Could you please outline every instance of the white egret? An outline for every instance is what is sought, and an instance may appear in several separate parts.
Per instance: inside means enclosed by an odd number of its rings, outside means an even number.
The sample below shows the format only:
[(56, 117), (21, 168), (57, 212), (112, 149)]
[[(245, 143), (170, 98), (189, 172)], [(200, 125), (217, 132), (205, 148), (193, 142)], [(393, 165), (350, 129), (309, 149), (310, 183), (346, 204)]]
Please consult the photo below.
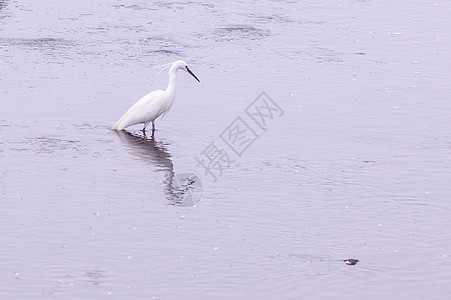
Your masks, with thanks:
[(143, 123), (143, 133), (151, 121), (152, 123), (152, 130), (155, 131), (155, 120), (163, 114), (164, 115), (169, 111), (173, 104), (175, 99), (176, 85), (176, 76), (177, 70), (181, 69), (189, 73), (198, 81), (201, 82), (188, 67), (186, 62), (182, 60), (178, 60), (173, 63), (169, 69), (169, 82), (166, 90), (157, 90), (149, 93), (136, 102), (117, 122), (112, 129), (115, 130), (123, 130), (130, 126)]

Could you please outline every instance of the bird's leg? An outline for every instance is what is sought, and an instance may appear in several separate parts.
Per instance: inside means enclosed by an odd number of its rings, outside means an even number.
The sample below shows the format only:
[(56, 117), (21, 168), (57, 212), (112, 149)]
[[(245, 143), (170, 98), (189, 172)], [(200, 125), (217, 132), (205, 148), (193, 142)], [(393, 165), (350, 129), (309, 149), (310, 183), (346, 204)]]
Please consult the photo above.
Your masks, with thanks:
[(148, 127), (149, 122), (147, 122), (143, 124), (143, 128), (142, 131), (145, 135), (146, 129), (147, 125)]
[(154, 138), (155, 128), (155, 123), (156, 122), (152, 121), (152, 138)]

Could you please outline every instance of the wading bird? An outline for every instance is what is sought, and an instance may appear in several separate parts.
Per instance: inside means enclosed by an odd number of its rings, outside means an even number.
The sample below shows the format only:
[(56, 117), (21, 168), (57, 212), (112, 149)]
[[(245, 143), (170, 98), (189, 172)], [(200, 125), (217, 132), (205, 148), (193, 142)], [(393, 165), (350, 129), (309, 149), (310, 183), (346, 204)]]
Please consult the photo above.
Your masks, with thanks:
[(147, 126), (152, 122), (152, 133), (155, 129), (155, 120), (163, 114), (164, 115), (169, 111), (173, 104), (175, 99), (176, 85), (176, 76), (177, 70), (181, 69), (189, 73), (198, 81), (201, 82), (188, 67), (186, 62), (179, 60), (173, 63), (169, 69), (169, 82), (166, 90), (157, 90), (149, 93), (136, 102), (117, 122), (112, 129), (115, 130), (123, 130), (130, 126), (143, 123), (143, 127), (142, 131), (145, 132)]

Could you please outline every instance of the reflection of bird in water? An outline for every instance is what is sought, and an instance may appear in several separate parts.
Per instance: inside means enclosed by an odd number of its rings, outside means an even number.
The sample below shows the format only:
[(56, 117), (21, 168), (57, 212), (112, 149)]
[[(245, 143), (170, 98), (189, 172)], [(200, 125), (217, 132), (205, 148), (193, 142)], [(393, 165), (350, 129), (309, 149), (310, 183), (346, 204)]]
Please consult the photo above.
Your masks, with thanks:
[(170, 154), (166, 147), (159, 142), (155, 141), (154, 137), (147, 138), (147, 135), (141, 136), (133, 134), (126, 131), (116, 131), (116, 132), (126, 147), (128, 148), (129, 152), (140, 160), (151, 166), (156, 168), (156, 171), (164, 172), (165, 176), (163, 183), (165, 187), (164, 191), (168, 199), (170, 204), (178, 204), (180, 201), (180, 195), (173, 188), (172, 184), (174, 177), (173, 165)]

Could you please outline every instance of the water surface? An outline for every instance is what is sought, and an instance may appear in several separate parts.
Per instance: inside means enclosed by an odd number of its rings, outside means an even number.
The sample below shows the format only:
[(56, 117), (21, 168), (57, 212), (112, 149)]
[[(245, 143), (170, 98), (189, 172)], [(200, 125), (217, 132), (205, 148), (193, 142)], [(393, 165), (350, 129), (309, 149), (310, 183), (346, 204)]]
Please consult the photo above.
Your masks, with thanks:
[[(111, 0), (100, 3), (84, 3), (77, 1), (0, 1), (0, 229), (0, 254), (2, 258), (0, 295), (4, 298), (27, 299), (49, 298), (174, 299), (220, 298), (347, 299), (447, 299), (451, 274), (450, 231), (451, 132), (450, 115), (450, 22), (451, 4), (446, 1), (399, 1), (395, 3), (368, 1), (316, 1), (184, 2), (159, 1), (153, 3)], [(148, 91), (167, 87), (166, 71), (156, 76), (162, 65), (178, 59), (185, 59), (202, 83), (179, 71), (177, 99), (170, 113), (157, 121), (155, 137), (143, 136), (138, 125), (128, 133), (117, 133), (109, 129), (125, 110)], [(195, 206), (183, 202), (172, 184), (177, 174), (196, 173), (204, 190)], [(224, 134), (237, 117), (254, 132), (255, 141), (243, 151), (234, 152), (224, 140)], [(261, 127), (245, 112), (263, 90), (281, 110)], [(205, 170), (199, 162), (214, 144), (222, 156), (222, 170)], [(358, 265), (348, 266), (341, 259), (360, 258)]]

